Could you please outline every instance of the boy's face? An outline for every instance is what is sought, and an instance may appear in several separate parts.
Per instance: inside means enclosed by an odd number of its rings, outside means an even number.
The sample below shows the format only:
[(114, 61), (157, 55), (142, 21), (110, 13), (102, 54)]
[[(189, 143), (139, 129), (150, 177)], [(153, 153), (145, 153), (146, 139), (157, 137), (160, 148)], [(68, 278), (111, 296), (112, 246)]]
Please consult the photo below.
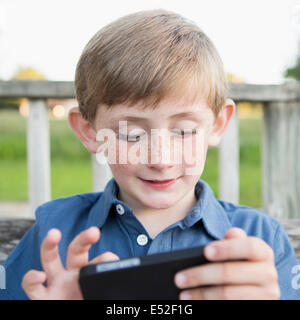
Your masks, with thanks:
[[(179, 201), (194, 192), (194, 187), (203, 172), (208, 146), (217, 146), (225, 130), (234, 110), (234, 103), (229, 99), (216, 120), (213, 113), (204, 100), (192, 105), (186, 104), (177, 100), (165, 100), (159, 104), (156, 109), (149, 108), (143, 109), (139, 106), (129, 107), (123, 104), (117, 105), (110, 108), (102, 105), (99, 109), (94, 124), (96, 137), (91, 135), (91, 126), (88, 133), (83, 139), (84, 131), (88, 130), (87, 124), (79, 129), (77, 123), (84, 120), (72, 121), (72, 109), (69, 114), (69, 120), (71, 125), (90, 152), (96, 153), (100, 150), (99, 145), (107, 147), (108, 162), (114, 176), (120, 188), (119, 198), (132, 207), (141, 209), (145, 208), (164, 209), (174, 206)], [(104, 138), (107, 132), (113, 132), (115, 139)], [(169, 180), (164, 183), (160, 181)]]

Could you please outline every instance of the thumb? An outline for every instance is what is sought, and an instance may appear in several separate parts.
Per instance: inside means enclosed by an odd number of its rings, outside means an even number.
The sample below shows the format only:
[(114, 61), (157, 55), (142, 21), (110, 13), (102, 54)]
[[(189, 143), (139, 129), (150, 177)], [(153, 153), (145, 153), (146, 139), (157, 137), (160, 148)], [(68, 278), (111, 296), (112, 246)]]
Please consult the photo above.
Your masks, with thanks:
[(240, 228), (234, 227), (230, 229), (225, 233), (224, 239), (243, 238), (246, 238), (247, 236), (246, 232), (242, 229)]
[(115, 254), (109, 251), (98, 256), (91, 260), (88, 264), (92, 264), (106, 262), (120, 260), (120, 258)]

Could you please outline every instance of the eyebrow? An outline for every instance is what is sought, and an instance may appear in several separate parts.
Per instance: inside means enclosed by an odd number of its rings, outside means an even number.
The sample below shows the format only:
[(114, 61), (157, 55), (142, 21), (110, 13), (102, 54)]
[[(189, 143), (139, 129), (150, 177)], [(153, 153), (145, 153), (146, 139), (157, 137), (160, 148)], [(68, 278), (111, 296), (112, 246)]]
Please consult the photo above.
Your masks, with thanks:
[(174, 119), (190, 118), (199, 118), (199, 116), (194, 112), (183, 112), (181, 113), (170, 116), (172, 117), (169, 118)]
[[(199, 121), (199, 115), (198, 115), (194, 112), (183, 112), (181, 113), (175, 114), (169, 117), (169, 119), (178, 119), (187, 118), (198, 119)], [(126, 121), (139, 122), (147, 122), (148, 120), (148, 118), (133, 116), (124, 116), (126, 117), (119, 118), (115, 118), (111, 120), (112, 122), (123, 121), (128, 120)]]

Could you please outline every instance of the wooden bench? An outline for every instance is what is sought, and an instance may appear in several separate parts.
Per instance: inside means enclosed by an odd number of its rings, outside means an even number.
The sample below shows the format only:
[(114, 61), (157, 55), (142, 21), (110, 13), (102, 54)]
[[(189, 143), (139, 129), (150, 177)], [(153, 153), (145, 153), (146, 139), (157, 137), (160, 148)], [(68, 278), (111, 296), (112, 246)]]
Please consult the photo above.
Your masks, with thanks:
[[(34, 221), (33, 219), (0, 219), (0, 264), (2, 264), (8, 255), (18, 243), (28, 229), (33, 225)], [(300, 260), (300, 219), (295, 219), (291, 220), (282, 220), (281, 222), (288, 234), (295, 250), (299, 262)]]

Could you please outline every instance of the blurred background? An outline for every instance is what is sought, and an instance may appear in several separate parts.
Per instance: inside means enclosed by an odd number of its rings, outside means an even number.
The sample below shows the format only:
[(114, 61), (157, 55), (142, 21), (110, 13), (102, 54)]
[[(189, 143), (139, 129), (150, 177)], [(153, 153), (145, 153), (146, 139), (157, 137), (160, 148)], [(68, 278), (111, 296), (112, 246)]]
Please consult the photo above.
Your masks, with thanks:
[[(177, 1), (108, 1), (25, 0), (0, 0), (0, 80), (11, 80), (16, 79), (73, 81), (77, 61), (86, 43), (99, 29), (116, 18), (135, 11), (158, 8), (162, 8), (175, 11), (195, 21), (213, 41), (223, 59), (228, 81), (238, 83), (265, 84), (278, 84), (300, 80), (300, 48), (299, 44), (300, 24), (300, 1), (282, 0), (273, 1), (239, 0)], [(28, 114), (28, 99), (2, 99), (0, 101), (0, 211), (4, 214), (26, 215), (28, 200), (28, 179), (26, 153), (26, 122)], [(76, 106), (76, 99), (47, 99), (47, 103), (50, 122), (51, 168), (51, 199), (92, 191), (92, 177), (91, 156), (70, 128), (67, 121), (67, 112), (72, 106)], [(261, 104), (243, 102), (238, 107), (240, 155), (240, 204), (258, 208), (262, 208), (261, 135), (263, 117)], [(204, 172), (201, 178), (209, 183), (218, 198), (218, 156), (216, 148), (209, 148)]]

